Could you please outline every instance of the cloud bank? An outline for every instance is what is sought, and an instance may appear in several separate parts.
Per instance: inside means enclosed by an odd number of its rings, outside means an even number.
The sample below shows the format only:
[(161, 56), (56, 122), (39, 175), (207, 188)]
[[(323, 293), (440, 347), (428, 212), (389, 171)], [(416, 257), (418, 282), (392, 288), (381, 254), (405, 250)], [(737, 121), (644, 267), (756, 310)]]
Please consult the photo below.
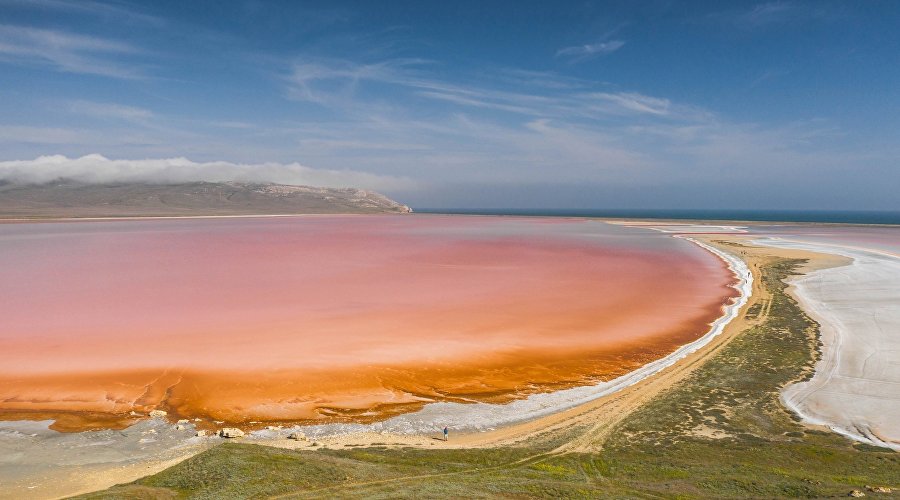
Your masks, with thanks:
[(175, 183), (199, 181), (218, 182), (230, 181), (253, 182), (269, 182), (320, 187), (351, 187), (394, 191), (411, 189), (416, 184), (408, 178), (379, 175), (359, 171), (318, 169), (308, 167), (295, 163), (273, 163), (245, 164), (220, 161), (206, 162), (196, 162), (183, 158), (149, 159), (136, 160), (110, 159), (98, 154), (90, 154), (75, 159), (60, 155), (41, 156), (33, 160), (0, 161), (0, 180), (18, 184), (41, 183), (62, 179), (68, 179), (88, 183), (132, 182)]

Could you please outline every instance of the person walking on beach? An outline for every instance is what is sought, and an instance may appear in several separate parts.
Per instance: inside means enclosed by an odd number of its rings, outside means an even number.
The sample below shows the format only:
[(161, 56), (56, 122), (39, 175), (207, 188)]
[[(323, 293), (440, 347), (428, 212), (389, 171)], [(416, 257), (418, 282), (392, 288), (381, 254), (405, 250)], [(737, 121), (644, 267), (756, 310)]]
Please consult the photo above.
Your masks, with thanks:
[(449, 430), (448, 427), (445, 426), (443, 430), (444, 440), (447, 441), (448, 439)]

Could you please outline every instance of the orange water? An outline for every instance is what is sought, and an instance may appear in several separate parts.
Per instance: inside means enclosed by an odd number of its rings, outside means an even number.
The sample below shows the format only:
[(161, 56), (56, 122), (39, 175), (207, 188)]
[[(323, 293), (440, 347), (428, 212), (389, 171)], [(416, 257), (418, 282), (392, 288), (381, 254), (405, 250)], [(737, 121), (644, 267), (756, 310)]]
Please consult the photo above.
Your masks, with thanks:
[(164, 408), (175, 418), (199, 418), (230, 423), (371, 420), (414, 409), (429, 401), (506, 401), (532, 393), (607, 379), (631, 370), (701, 336), (735, 292), (727, 286), (734, 279), (718, 259), (688, 242), (647, 230), (615, 227), (584, 220), (446, 216), (320, 216), (280, 218), (200, 219), (12, 224), (0, 227), (0, 418), (56, 418), (62, 431), (128, 425), (128, 412)]

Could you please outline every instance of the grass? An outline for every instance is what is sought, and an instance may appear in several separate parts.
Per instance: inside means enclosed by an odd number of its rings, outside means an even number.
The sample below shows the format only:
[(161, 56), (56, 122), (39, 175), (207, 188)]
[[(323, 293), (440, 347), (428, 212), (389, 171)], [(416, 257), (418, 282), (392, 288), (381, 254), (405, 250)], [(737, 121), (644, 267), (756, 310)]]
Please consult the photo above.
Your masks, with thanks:
[(762, 281), (774, 297), (764, 323), (746, 330), (682, 383), (659, 396), (621, 422), (598, 453), (554, 455), (548, 451), (580, 431), (572, 428), (527, 446), (490, 449), (454, 450), (395, 449), (376, 447), (341, 450), (292, 451), (228, 442), (153, 476), (80, 498), (89, 499), (123, 498), (264, 498), (287, 494), (290, 498), (333, 497), (397, 498), (497, 497), (724, 498), (820, 497), (846, 496), (850, 490), (881, 485), (900, 487), (900, 453), (852, 442), (834, 433), (805, 429), (778, 402), (778, 388), (810, 374), (817, 351), (817, 326), (785, 291), (785, 281), (803, 261), (778, 259), (762, 267)]

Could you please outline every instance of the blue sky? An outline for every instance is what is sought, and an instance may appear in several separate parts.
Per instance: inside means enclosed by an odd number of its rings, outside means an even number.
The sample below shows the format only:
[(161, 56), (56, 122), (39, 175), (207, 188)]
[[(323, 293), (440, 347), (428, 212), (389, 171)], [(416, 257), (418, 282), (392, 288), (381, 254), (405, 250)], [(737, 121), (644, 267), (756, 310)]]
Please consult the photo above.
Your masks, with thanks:
[(381, 190), (415, 207), (839, 209), (900, 209), (900, 2), (773, 1), (769, 2), (429, 2), (116, 2), (49, 0), (0, 0), (0, 178), (39, 180), (61, 175), (92, 180), (228, 178), (328, 185), (354, 185)]

